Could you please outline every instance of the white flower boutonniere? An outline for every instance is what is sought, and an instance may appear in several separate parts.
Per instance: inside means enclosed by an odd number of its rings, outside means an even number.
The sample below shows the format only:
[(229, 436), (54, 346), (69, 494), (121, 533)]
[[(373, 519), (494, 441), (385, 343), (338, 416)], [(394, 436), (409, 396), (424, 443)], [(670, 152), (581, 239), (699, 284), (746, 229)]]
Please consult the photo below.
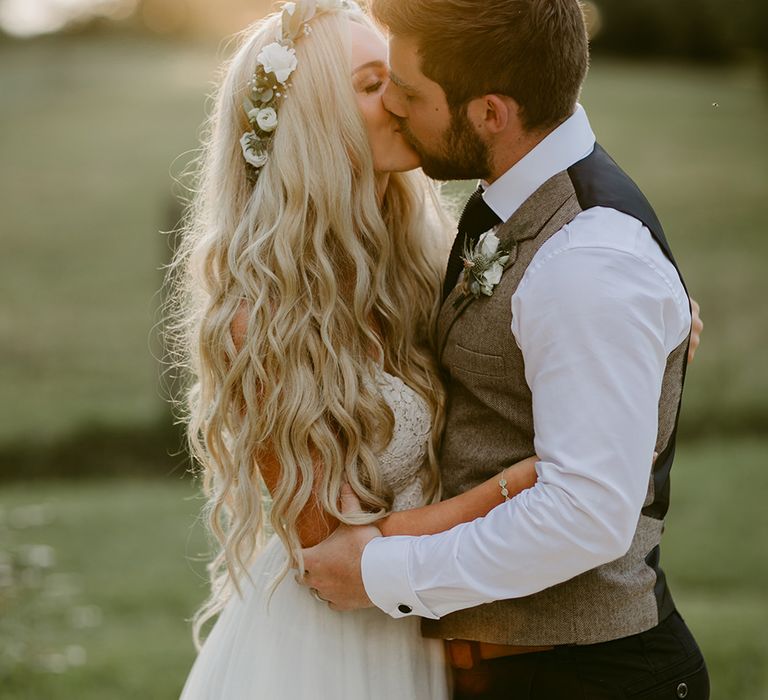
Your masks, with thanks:
[(463, 255), (464, 273), (462, 288), (465, 296), (471, 295), (477, 298), (481, 295), (492, 297), (494, 287), (500, 282), (505, 266), (510, 256), (509, 251), (499, 248), (499, 240), (493, 232), (489, 231), (481, 235), (474, 247), (465, 246)]

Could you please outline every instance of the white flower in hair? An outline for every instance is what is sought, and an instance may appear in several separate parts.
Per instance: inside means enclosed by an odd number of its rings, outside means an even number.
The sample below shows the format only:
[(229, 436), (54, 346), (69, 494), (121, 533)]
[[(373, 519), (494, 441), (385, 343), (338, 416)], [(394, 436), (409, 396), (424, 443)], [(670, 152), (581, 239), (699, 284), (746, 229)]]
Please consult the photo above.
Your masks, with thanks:
[(273, 42), (263, 48), (257, 57), (257, 61), (262, 65), (266, 73), (273, 73), (281, 84), (285, 83), (296, 68), (298, 64), (294, 49), (289, 47), (284, 46), (276, 42)]
[(246, 94), (242, 98), (243, 109), (250, 123), (250, 130), (243, 134), (240, 142), (245, 160), (257, 171), (265, 165), (269, 157), (269, 149), (273, 134), (278, 125), (278, 111), (287, 95), (289, 79), (298, 66), (298, 61), (294, 47), (295, 43), (311, 32), (310, 22), (320, 13), (342, 11), (360, 12), (360, 7), (352, 0), (294, 0), (283, 3), (275, 30), (275, 41), (262, 48), (256, 59), (255, 70), (248, 82)]
[(256, 116), (256, 122), (261, 130), (265, 132), (271, 132), (277, 127), (278, 121), (278, 116), (276, 110), (270, 107), (267, 107), (259, 110)]
[(256, 150), (256, 146), (259, 142), (258, 138), (254, 132), (246, 132), (242, 137), (240, 142), (244, 158), (249, 164), (255, 168), (260, 169), (266, 164), (268, 157), (265, 152)]
[(339, 9), (343, 7), (341, 0), (317, 0), (317, 7), (318, 11), (331, 11)]

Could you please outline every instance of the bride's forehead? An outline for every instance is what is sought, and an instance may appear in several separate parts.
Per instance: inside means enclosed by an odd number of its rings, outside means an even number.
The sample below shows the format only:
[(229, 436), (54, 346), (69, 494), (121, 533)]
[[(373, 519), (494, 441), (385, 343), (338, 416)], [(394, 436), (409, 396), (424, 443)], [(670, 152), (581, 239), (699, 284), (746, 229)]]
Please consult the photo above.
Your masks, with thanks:
[(379, 34), (369, 27), (354, 21), (350, 21), (350, 33), (353, 69), (359, 65), (376, 61), (386, 63), (387, 59), (387, 47), (385, 41)]

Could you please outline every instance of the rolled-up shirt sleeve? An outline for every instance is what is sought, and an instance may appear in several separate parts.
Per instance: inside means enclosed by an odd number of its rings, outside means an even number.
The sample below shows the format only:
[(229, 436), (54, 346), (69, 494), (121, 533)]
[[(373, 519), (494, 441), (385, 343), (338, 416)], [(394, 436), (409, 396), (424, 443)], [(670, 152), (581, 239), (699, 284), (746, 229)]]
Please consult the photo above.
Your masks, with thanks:
[[(597, 236), (581, 235), (576, 245), (569, 226), (537, 254), (512, 299), (513, 320), (512, 331), (525, 359), (525, 377), (532, 393), (538, 480), (535, 486), (494, 509), (487, 516), (435, 536), (377, 538), (364, 550), (363, 581), (374, 604), (392, 616), (415, 614), (433, 618), (487, 602), (530, 595), (624, 555), (631, 545), (648, 487), (658, 426), (658, 403), (668, 355), (688, 335), (690, 324), (688, 301), (676, 272), (656, 246), (656, 253), (649, 233), (636, 220), (614, 212), (602, 215)], [(624, 245), (615, 246), (603, 234), (608, 223), (625, 228)], [(587, 215), (579, 224), (588, 229), (594, 221)]]

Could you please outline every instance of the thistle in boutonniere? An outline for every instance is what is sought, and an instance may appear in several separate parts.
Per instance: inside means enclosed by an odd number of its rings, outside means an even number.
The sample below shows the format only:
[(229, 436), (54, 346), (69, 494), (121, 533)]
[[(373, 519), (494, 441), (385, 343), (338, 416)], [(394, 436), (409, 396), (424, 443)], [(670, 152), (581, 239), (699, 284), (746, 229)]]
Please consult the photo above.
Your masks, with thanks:
[(462, 258), (464, 263), (464, 273), (462, 288), (465, 297), (471, 295), (478, 299), (482, 295), (492, 297), (494, 287), (500, 282), (504, 268), (510, 257), (509, 251), (499, 248), (499, 240), (493, 232), (489, 231), (480, 236), (473, 248), (465, 244)]

